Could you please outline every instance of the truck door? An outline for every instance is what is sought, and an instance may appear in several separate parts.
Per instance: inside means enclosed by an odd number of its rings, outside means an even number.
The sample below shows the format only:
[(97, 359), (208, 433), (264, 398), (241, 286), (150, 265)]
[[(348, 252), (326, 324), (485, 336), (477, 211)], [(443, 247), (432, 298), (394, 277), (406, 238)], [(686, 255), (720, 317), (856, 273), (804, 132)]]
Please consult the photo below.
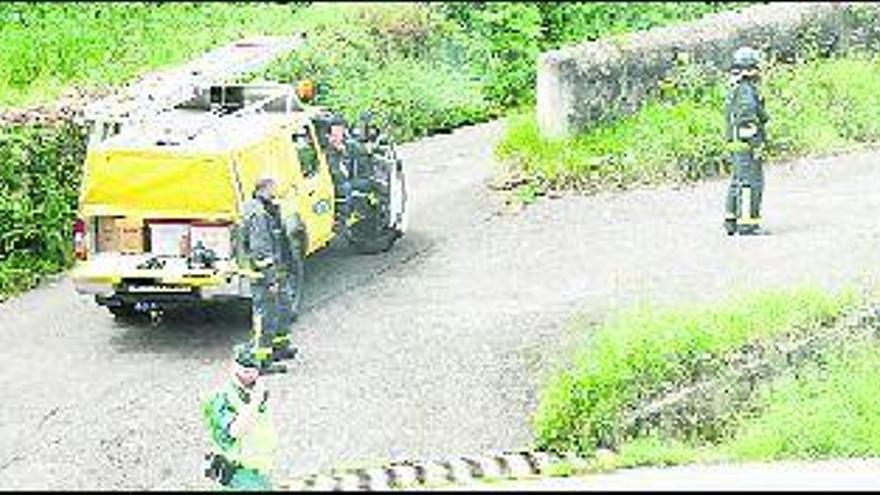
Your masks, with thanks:
[(301, 187), (299, 187), (300, 215), (306, 226), (309, 239), (309, 244), (307, 252), (311, 252), (328, 243), (332, 237), (334, 220), (334, 198), (332, 181), (326, 159), (319, 146), (314, 128), (311, 124), (301, 126), (293, 133), (291, 141), (296, 150), (302, 175)]

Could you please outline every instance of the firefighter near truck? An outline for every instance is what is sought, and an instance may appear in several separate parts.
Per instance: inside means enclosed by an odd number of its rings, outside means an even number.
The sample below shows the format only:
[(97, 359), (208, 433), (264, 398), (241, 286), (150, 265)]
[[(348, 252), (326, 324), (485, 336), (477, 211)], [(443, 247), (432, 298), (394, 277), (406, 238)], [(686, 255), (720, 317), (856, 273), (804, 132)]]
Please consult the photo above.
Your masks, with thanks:
[(377, 127), (367, 113), (347, 136), (356, 166), (348, 176), (333, 172), (327, 158), (327, 133), (336, 116), (324, 108), (308, 104), (313, 86), (266, 83), (213, 85), (193, 88), (191, 96), (147, 119), (125, 126), (94, 126), (84, 163), (78, 214), (74, 230), (76, 263), (71, 277), (78, 293), (90, 295), (117, 317), (126, 318), (145, 313), (158, 314), (170, 306), (216, 300), (250, 300), (254, 275), (245, 261), (242, 231), (246, 205), (260, 178), (273, 177), (284, 233), (291, 249), (286, 261), (294, 314), (299, 310), (304, 284), (303, 259), (326, 247), (336, 236), (343, 236), (360, 253), (376, 253), (388, 250), (407, 229), (406, 190), (403, 165), (388, 134)]

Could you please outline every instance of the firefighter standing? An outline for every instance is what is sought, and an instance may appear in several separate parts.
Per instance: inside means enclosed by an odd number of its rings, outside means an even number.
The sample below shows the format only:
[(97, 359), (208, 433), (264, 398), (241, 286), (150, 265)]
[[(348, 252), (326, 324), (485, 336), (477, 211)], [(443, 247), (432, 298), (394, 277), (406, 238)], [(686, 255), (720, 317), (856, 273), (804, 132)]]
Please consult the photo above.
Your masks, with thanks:
[(750, 47), (741, 47), (734, 53), (732, 71), (732, 85), (726, 100), (727, 140), (731, 154), (733, 173), (726, 200), (725, 230), (729, 234), (755, 234), (768, 233), (760, 228), (760, 215), (764, 181), (761, 159), (759, 153), (766, 139), (765, 124), (769, 119), (756, 84), (759, 80), (759, 53)]
[(205, 475), (234, 490), (271, 490), (270, 477), (277, 440), (277, 436), (268, 407), (268, 392), (260, 376), (259, 367), (250, 345), (238, 345), (236, 349), (231, 377), (226, 384), (203, 403), (202, 410), (204, 419), (208, 427), (214, 449), (206, 458), (211, 463)]
[(292, 262), (291, 243), (282, 224), (279, 206), (274, 202), (275, 192), (275, 180), (268, 176), (258, 179), (253, 198), (244, 205), (244, 250), (248, 262), (257, 275), (252, 281), (253, 343), (255, 358), (263, 368), (271, 366), (272, 362), (293, 358), (297, 352), (290, 342), (290, 328), (293, 323), (294, 290), (301, 290), (290, 285), (297, 279), (290, 273)]

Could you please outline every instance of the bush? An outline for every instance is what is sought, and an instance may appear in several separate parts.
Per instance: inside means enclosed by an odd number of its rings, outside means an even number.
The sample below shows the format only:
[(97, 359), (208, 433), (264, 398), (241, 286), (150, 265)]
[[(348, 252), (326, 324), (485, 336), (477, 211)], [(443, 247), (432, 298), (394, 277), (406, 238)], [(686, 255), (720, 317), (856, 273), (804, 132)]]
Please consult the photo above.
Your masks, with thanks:
[(473, 48), (476, 59), (480, 60), (478, 71), (483, 76), (487, 95), (490, 101), (499, 108), (508, 108), (533, 99), (536, 61), (541, 49), (543, 32), (540, 6), (533, 3), (497, 3), (491, 2), (476, 11), (468, 21), (466, 29), (475, 34), (479, 40)]
[(71, 124), (63, 124), (57, 127), (33, 126), (8, 126), (0, 129), (0, 295), (32, 286), (42, 274), (54, 273), (69, 266), (71, 262), (72, 227), (77, 206), (77, 196), (81, 165), (85, 152), (85, 136), (79, 127)]
[(815, 288), (795, 291), (762, 292), (733, 300), (720, 307), (691, 307), (661, 311), (648, 307), (613, 315), (593, 334), (575, 357), (573, 365), (555, 375), (544, 389), (533, 421), (539, 448), (561, 451), (593, 452), (598, 446), (619, 444), (621, 416), (626, 409), (668, 387), (687, 382), (698, 373), (719, 365), (725, 355), (748, 344), (790, 333), (834, 318), (858, 301), (854, 293), (847, 291), (833, 296)]
[(370, 110), (391, 126), (392, 133), (398, 140), (407, 140), (430, 133), (485, 119), (490, 115), (479, 80), (472, 71), (468, 53), (469, 42), (460, 28), (446, 19), (435, 7), (417, 4), (323, 4), (313, 6), (298, 17), (300, 28), (309, 33), (306, 46), (273, 64), (259, 75), (268, 79), (290, 82), (306, 78), (318, 81), (317, 103), (332, 108), (353, 122), (363, 111)]
[(465, 3), (449, 3), (442, 5), (443, 12), (476, 38), (475, 60), (481, 61), (475, 69), (484, 79), (487, 97), (494, 106), (506, 109), (534, 103), (538, 53), (569, 44), (593, 40), (610, 35), (662, 26), (671, 23), (692, 20), (711, 13), (738, 8), (751, 2), (724, 2), (682, 3), (651, 2), (631, 3), (609, 2), (469, 2)]

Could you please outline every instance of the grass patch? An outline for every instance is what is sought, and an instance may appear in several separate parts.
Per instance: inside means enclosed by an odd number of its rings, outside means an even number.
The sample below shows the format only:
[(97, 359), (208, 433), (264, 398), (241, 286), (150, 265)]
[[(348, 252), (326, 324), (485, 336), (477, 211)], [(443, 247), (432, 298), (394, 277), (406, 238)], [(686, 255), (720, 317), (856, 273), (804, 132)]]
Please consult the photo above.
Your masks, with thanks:
[(718, 306), (684, 306), (672, 309), (660, 309), (648, 306), (614, 314), (594, 333), (576, 355), (572, 365), (553, 376), (543, 391), (533, 422), (539, 448), (590, 454), (599, 447), (619, 445), (628, 439), (621, 437), (620, 421), (626, 409), (673, 385), (686, 383), (702, 372), (723, 365), (722, 357), (748, 344), (803, 331), (820, 324), (829, 322), (859, 301), (858, 293), (849, 289), (833, 295), (813, 287), (793, 291), (769, 291), (736, 297)]
[(830, 353), (820, 362), (811, 364), (797, 373), (782, 377), (765, 387), (760, 399), (762, 414), (753, 418), (744, 418), (734, 437), (720, 446), (719, 450), (730, 457), (745, 460), (812, 459), (880, 457), (880, 410), (877, 406), (877, 399), (880, 395), (880, 349), (873, 347), (847, 348)]
[(708, 446), (696, 446), (691, 443), (677, 439), (656, 435), (652, 435), (642, 438), (637, 438), (623, 445), (618, 453), (605, 467), (610, 469), (627, 468), (650, 466), (669, 466), (704, 462), (708, 459), (718, 458)]
[(621, 446), (618, 453), (593, 463), (592, 470), (601, 471), (644, 466), (663, 466), (698, 463), (737, 462), (763, 462), (783, 460), (825, 460), (839, 458), (863, 458), (880, 456), (880, 411), (876, 406), (876, 398), (880, 392), (880, 350), (873, 347), (844, 346), (824, 353), (818, 361), (812, 362), (764, 384), (755, 399), (757, 412), (738, 418), (738, 422), (726, 437), (715, 442), (685, 441), (664, 435), (655, 435), (629, 440)]
[[(565, 139), (549, 140), (540, 137), (533, 109), (510, 116), (506, 133), (496, 149), (497, 155), (515, 169), (524, 171), (538, 186), (589, 190), (663, 182), (688, 182), (729, 172), (730, 162), (724, 147), (724, 83), (712, 81), (692, 67), (684, 66), (659, 95), (649, 101), (636, 113)], [(799, 65), (778, 65), (767, 70), (761, 87), (771, 119), (768, 125), (768, 144), (763, 153), (767, 161), (782, 160), (803, 155), (844, 150), (854, 145), (877, 142), (880, 137), (880, 60), (876, 55), (851, 54), (840, 58), (815, 60)]]

